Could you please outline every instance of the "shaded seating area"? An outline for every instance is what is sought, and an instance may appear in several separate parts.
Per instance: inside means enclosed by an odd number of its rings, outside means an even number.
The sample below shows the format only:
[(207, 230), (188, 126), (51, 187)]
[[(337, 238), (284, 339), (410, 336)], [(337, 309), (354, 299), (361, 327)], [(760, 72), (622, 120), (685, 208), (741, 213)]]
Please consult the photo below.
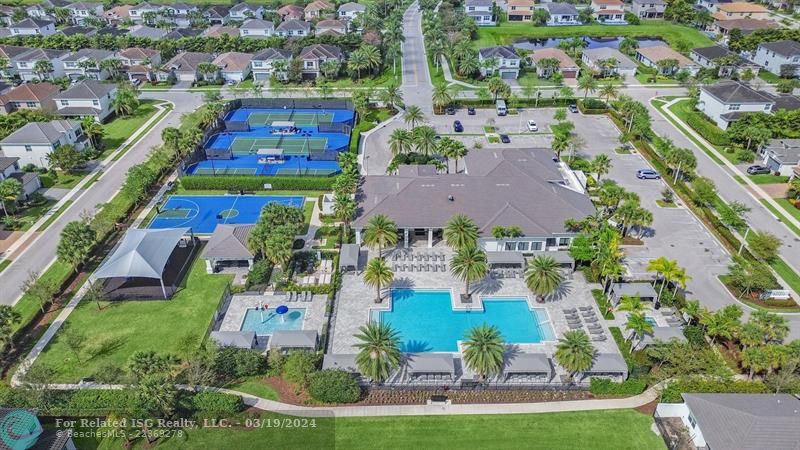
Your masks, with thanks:
[(212, 331), (210, 334), (210, 338), (220, 347), (234, 347), (244, 349), (252, 349), (258, 346), (258, 341), (255, 331)]
[(406, 355), (406, 372), (412, 382), (419, 383), (433, 383), (452, 382), (455, 377), (455, 362), (452, 354), (448, 353), (417, 353)]
[(339, 257), (339, 272), (355, 271), (359, 271), (360, 246), (357, 244), (343, 244), (341, 247)]
[(509, 251), (495, 251), (491, 252), (486, 252), (487, 261), (489, 268), (491, 278), (520, 278), (524, 275), (525, 263), (525, 258), (522, 253)]
[(560, 267), (564, 269), (568, 269), (570, 272), (574, 270), (575, 264), (574, 260), (567, 251), (533, 251), (532, 254), (534, 257), (541, 256), (545, 256), (553, 258)]
[(446, 256), (443, 252), (414, 251), (406, 249), (400, 249), (393, 253), (391, 259), (392, 262), (391, 267), (394, 272), (447, 272)]
[(617, 353), (597, 353), (593, 366), (589, 369), (581, 373), (579, 377), (579, 381), (587, 381), (592, 377), (608, 378), (615, 381), (622, 381), (628, 378), (628, 367), (622, 355)]
[(553, 375), (553, 367), (548, 356), (544, 353), (530, 353), (512, 352), (506, 354), (503, 372), (506, 383), (549, 383)]
[(638, 295), (643, 301), (656, 301), (657, 293), (653, 287), (649, 282), (633, 282), (631, 283), (614, 283), (609, 292), (610, 298), (614, 305), (617, 305), (620, 301), (622, 297), (633, 297)]
[(657, 342), (667, 342), (675, 340), (677, 341), (686, 342), (687, 340), (683, 333), (683, 327), (653, 327), (653, 333), (648, 333), (641, 337), (636, 344), (636, 348), (642, 349)]
[(285, 352), (293, 350), (305, 350), (314, 351), (317, 347), (317, 332), (313, 330), (283, 330), (281, 331), (275, 331), (270, 338), (268, 345), (270, 349), (276, 349)]
[(191, 228), (175, 228), (173, 229), (129, 229), (123, 238), (97, 270), (91, 276), (92, 281), (102, 280), (102, 297), (108, 300), (171, 298), (175, 293), (182, 279), (189, 267), (197, 245), (197, 239), (191, 234)]
[(206, 262), (206, 267), (207, 273), (215, 273), (227, 267), (241, 267), (251, 269), (254, 262), (254, 256), (248, 247), (247, 242), (254, 225), (241, 225), (219, 224), (216, 227), (208, 242), (204, 248), (202, 253), (202, 257)]

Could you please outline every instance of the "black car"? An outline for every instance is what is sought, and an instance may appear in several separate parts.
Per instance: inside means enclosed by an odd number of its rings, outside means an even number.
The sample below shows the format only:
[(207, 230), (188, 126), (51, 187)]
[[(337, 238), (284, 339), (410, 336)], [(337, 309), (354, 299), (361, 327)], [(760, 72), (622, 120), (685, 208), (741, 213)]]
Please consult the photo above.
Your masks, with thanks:
[(762, 165), (752, 165), (747, 168), (747, 173), (751, 175), (764, 174), (770, 174), (771, 170), (767, 167)]
[(457, 121), (454, 121), (453, 126), (455, 132), (463, 132), (464, 129), (462, 124), (459, 120), (455, 120)]
[(476, 115), (476, 111), (474, 107), (468, 107), (467, 111), (468, 115)]
[(446, 114), (449, 115), (455, 115), (456, 111), (454, 107), (451, 106), (446, 108)]
[(569, 111), (572, 113), (577, 113), (578, 111), (577, 105), (575, 104), (570, 104), (568, 107)]
[(511, 142), (509, 136), (505, 134), (500, 134), (499, 136), (502, 143), (507, 144)]

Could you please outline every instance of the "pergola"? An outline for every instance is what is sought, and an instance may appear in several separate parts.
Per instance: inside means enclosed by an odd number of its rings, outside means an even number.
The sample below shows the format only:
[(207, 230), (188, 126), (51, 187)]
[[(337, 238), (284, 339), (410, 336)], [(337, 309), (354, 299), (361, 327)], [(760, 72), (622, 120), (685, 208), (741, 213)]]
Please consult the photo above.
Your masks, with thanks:
[(493, 252), (486, 252), (487, 262), (491, 268), (507, 268), (505, 267), (521, 268), (525, 268), (525, 258), (521, 252), (491, 251)]
[(340, 249), (339, 268), (340, 271), (358, 270), (359, 264), (360, 246), (357, 244), (343, 244)]
[(507, 380), (514, 375), (545, 375), (547, 382), (552, 378), (553, 370), (548, 356), (544, 353), (526, 353), (516, 352), (505, 356), (505, 366), (503, 371)]
[(146, 278), (159, 280), (164, 298), (168, 298), (163, 278), (164, 271), (176, 246), (180, 243), (184, 236), (191, 233), (191, 228), (163, 229), (129, 229), (120, 243), (113, 252), (92, 275), (92, 280), (115, 278)]

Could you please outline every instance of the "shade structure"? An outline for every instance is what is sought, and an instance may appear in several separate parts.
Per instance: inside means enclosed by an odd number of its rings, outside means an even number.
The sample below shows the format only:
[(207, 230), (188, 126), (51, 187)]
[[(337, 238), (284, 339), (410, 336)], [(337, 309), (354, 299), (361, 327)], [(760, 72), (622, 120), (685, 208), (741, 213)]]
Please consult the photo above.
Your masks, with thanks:
[(358, 244), (342, 244), (340, 251), (339, 267), (340, 271), (353, 270), (357, 270), (360, 252), (360, 248)]
[(315, 350), (317, 342), (317, 332), (313, 330), (280, 330), (273, 333), (268, 344), (270, 348), (277, 348), (282, 350), (295, 349), (302, 349)]
[(518, 252), (502, 251), (497, 252), (486, 252), (487, 262), (492, 265), (498, 264), (515, 265), (522, 267), (525, 263), (525, 259), (522, 253)]
[(360, 373), (356, 361), (356, 354), (324, 354), (322, 369), (340, 369), (352, 373)]
[(453, 355), (449, 353), (418, 353), (407, 355), (407, 364), (408, 372), (414, 374), (445, 374), (454, 375), (455, 371), (455, 367)]
[(526, 353), (514, 352), (516, 353), (506, 355), (504, 371), (505, 375), (518, 374), (546, 374), (549, 378), (552, 373), (552, 367), (549, 359), (547, 355), (543, 353)]
[(230, 346), (238, 348), (251, 349), (255, 346), (256, 340), (256, 333), (253, 331), (212, 331), (210, 334), (210, 338), (217, 343), (220, 347)]

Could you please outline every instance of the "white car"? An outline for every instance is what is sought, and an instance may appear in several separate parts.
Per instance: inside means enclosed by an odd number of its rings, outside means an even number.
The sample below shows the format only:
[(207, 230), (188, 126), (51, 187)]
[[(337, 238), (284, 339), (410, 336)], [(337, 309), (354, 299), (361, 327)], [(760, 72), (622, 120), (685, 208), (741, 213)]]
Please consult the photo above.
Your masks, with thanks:
[(528, 131), (534, 132), (538, 131), (538, 127), (535, 121), (531, 120), (528, 120), (527, 123), (527, 127)]

